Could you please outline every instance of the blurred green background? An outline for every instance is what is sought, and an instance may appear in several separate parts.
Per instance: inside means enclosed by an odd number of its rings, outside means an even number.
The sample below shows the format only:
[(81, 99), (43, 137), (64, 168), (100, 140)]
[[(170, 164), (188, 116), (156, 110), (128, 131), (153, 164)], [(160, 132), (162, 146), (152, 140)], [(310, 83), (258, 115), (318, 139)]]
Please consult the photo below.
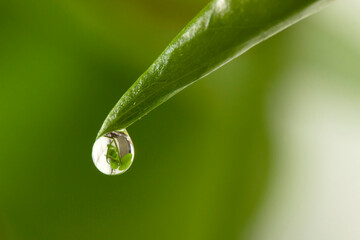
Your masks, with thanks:
[(102, 174), (92, 165), (91, 150), (96, 134), (109, 111), (130, 85), (140, 76), (171, 40), (208, 1), (192, 0), (77, 1), (13, 0), (0, 2), (0, 176), (0, 239), (277, 239), (359, 239), (360, 211), (358, 204), (360, 200), (359, 170), (360, 116), (359, 80), (360, 76), (360, 19), (356, 11), (360, 6), (356, 0), (338, 1), (322, 12), (294, 26), (251, 50), (231, 63), (185, 90), (128, 129), (135, 146), (136, 155), (131, 169), (122, 176), (110, 177)]

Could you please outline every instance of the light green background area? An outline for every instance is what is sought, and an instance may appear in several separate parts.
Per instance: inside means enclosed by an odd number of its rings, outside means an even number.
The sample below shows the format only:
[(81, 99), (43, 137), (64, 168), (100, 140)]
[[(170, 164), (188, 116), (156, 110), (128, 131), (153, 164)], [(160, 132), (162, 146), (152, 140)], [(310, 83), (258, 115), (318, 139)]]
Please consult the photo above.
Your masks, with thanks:
[(322, 12), (292, 27), (249, 51), (239, 58), (180, 93), (128, 129), (135, 146), (135, 158), (131, 169), (123, 175), (114, 177), (106, 176), (97, 171), (91, 160), (91, 148), (103, 120), (122, 94), (146, 69), (182, 27), (207, 3), (203, 0), (191, 1), (138, 0), (134, 1), (15, 1), (0, 2), (0, 186), (0, 239), (207, 239), (359, 239), (358, 226), (360, 210), (357, 205), (360, 194), (356, 169), (359, 165), (360, 119), (359, 105), (360, 21), (355, 10), (359, 5), (356, 0), (338, 1)]

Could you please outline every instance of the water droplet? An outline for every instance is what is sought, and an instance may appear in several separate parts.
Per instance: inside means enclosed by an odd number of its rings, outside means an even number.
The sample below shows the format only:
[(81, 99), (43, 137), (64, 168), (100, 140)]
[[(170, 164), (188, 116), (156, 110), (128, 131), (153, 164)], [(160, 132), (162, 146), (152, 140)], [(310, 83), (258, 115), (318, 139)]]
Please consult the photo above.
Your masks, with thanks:
[(125, 129), (118, 131), (114, 131), (106, 134), (96, 140), (93, 146), (92, 153), (93, 162), (99, 171), (107, 175), (116, 175), (121, 174), (128, 170), (133, 162), (134, 156), (134, 147), (129, 135)]

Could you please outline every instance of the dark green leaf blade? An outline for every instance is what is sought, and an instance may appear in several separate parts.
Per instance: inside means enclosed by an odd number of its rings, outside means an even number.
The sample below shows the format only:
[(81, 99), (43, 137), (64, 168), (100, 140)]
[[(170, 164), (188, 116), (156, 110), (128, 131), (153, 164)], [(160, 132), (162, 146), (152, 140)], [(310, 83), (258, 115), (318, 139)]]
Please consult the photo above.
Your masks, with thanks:
[(252, 47), (293, 24), (319, 10), (331, 0), (259, 0), (255, 1), (241, 0), (214, 0), (209, 3), (176, 37), (149, 68), (128, 90), (110, 112), (98, 134), (98, 138), (107, 132), (125, 128), (133, 123), (189, 85), (220, 67), (246, 51)]

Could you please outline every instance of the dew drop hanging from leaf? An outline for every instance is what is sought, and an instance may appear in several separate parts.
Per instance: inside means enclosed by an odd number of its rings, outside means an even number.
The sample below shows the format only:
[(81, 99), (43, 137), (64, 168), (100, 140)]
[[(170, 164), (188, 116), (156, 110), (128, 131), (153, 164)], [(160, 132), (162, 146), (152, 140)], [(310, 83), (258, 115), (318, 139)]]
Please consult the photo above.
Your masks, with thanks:
[[(124, 94), (108, 115), (98, 133), (93, 149), (93, 159), (96, 166), (101, 172), (110, 175), (116, 175), (124, 172), (132, 165), (134, 149), (130, 139), (125, 129), (182, 90), (198, 80), (204, 77), (256, 45), (301, 20), (320, 10), (333, 0), (293, 0), (289, 1), (275, 0), (259, 0), (255, 1), (235, 0), (212, 0), (201, 11), (170, 43), (162, 53), (154, 62), (135, 82)], [(124, 129), (120, 131), (113, 131), (118, 129)], [(125, 150), (121, 149), (124, 144)], [(120, 145), (120, 141), (125, 142)]]
[(92, 152), (92, 157), (95, 165), (99, 171), (107, 175), (116, 175), (121, 174), (128, 170), (133, 162), (134, 156), (134, 147), (129, 135), (125, 129), (123, 130), (110, 132), (98, 138), (94, 144)]

